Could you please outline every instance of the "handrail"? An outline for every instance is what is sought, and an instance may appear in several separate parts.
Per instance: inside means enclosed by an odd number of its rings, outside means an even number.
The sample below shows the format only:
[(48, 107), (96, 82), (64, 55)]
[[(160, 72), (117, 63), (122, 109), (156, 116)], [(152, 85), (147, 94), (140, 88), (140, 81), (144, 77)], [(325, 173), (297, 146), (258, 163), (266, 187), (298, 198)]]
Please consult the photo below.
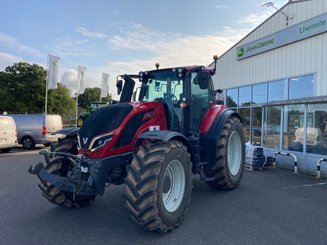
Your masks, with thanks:
[(296, 155), (292, 154), (293, 153), (279, 152), (275, 152), (273, 155), (273, 168), (276, 168), (276, 156), (277, 154), (287, 156), (292, 156), (294, 160), (294, 173), (298, 173), (297, 159)]
[(321, 162), (326, 162), (327, 164), (327, 158), (322, 158), (318, 160), (317, 163), (317, 174), (316, 178), (320, 178), (321, 176), (320, 168), (321, 164)]

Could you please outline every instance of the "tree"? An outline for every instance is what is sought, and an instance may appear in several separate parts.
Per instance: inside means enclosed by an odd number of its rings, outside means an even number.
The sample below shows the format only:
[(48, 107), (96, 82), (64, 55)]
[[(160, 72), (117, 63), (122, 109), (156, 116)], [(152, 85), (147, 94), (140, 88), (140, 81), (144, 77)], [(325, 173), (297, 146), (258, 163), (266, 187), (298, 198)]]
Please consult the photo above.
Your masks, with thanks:
[(42, 67), (38, 65), (34, 64), (32, 65), (25, 62), (20, 62), (10, 66), (6, 67), (4, 72), (0, 72), (0, 97), (1, 95), (0, 111), (5, 111), (12, 113), (40, 113), (44, 111), (44, 96), (45, 92), (46, 70)]
[(70, 92), (68, 88), (62, 84), (59, 83), (57, 89), (53, 89), (49, 90), (48, 95), (48, 113), (51, 114), (70, 115), (74, 115), (75, 113), (76, 104), (75, 100), (71, 97), (70, 96)]
[(226, 103), (228, 107), (232, 108), (237, 107), (236, 101), (235, 103), (232, 98), (233, 97), (227, 96), (227, 98)]
[[(6, 67), (4, 71), (0, 72), (0, 112), (6, 111), (9, 113), (17, 113), (40, 114), (44, 112), (45, 102), (46, 70), (42, 67), (36, 64), (29, 64), (25, 62), (20, 62), (10, 66)], [(49, 90), (48, 97), (48, 113), (58, 114), (63, 115), (74, 114), (76, 102), (70, 95), (69, 89), (60, 83), (57, 89)]]
[(80, 107), (85, 110), (89, 110), (89, 107), (91, 102), (95, 102), (100, 100), (100, 97), (101, 89), (96, 87), (94, 88), (86, 88), (83, 94), (79, 95), (78, 99), (79, 107)]

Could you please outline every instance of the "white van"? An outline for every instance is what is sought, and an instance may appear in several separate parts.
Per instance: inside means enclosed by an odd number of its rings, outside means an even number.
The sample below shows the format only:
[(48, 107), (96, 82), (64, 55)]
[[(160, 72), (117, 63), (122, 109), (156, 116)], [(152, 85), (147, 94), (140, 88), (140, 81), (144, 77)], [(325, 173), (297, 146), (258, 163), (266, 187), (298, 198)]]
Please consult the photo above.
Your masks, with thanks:
[(14, 121), (12, 117), (2, 116), (0, 116), (0, 151), (3, 152), (9, 152), (11, 149), (12, 148), (17, 146), (17, 135), (16, 126)]
[(17, 129), (17, 133), (18, 143), (22, 144), (23, 148), (28, 149), (33, 149), (35, 146), (35, 144), (42, 144), (46, 146), (50, 145), (53, 142), (57, 141), (59, 136), (57, 135), (52, 135), (53, 132), (63, 129), (62, 123), (62, 119), (60, 115), (53, 115), (33, 114), (12, 114), (10, 115), (14, 119)]

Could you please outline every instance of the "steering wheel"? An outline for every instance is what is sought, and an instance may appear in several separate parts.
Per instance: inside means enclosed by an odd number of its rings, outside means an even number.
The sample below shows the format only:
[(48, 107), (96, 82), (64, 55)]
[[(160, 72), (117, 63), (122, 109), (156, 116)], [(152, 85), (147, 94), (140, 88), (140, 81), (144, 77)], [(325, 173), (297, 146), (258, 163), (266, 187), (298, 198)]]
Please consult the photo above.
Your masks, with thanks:
[(172, 93), (164, 93), (163, 96), (165, 100), (171, 101), (176, 100), (177, 102), (178, 98)]

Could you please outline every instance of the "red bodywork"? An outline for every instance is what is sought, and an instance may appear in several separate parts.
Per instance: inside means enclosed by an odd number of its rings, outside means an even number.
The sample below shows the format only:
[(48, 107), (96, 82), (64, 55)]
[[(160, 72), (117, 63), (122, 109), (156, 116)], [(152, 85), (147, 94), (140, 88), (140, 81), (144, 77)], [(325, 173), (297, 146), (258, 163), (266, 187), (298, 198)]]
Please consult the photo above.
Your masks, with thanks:
[(212, 105), (207, 112), (204, 117), (202, 121), (199, 129), (199, 133), (207, 133), (210, 128), (216, 117), (218, 117), (218, 114), (225, 109), (227, 109), (227, 107), (223, 105)]
[[(118, 128), (109, 132), (103, 134), (113, 133), (113, 139), (105, 145), (97, 150), (92, 152), (81, 148), (80, 153), (86, 156), (93, 158), (103, 158), (107, 157), (126, 153), (131, 152), (136, 150), (135, 146), (137, 141), (137, 137), (144, 132), (149, 131), (149, 126), (159, 126), (161, 130), (167, 130), (167, 120), (166, 115), (163, 104), (160, 102), (129, 102), (133, 107), (132, 111), (129, 113)], [(145, 114), (143, 119), (144, 123), (138, 129), (135, 134), (131, 143), (125, 146), (119, 148), (113, 149), (113, 147), (121, 135), (122, 131), (131, 118), (137, 114), (141, 113), (150, 110), (154, 110)]]

